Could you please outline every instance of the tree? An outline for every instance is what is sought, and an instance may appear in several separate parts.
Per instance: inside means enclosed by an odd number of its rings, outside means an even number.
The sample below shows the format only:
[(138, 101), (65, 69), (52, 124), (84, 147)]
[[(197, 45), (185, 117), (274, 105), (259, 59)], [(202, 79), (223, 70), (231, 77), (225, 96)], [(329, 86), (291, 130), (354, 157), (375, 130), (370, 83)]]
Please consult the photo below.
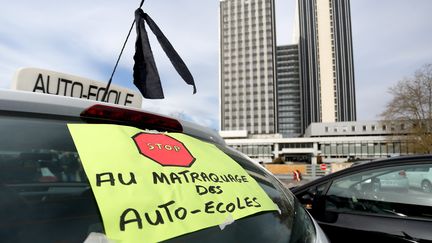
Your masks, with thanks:
[(401, 80), (394, 86), (389, 89), (389, 93), (393, 95), (392, 99), (387, 105), (385, 110), (381, 115), (385, 122), (386, 123), (402, 124), (407, 133), (405, 137), (408, 141), (407, 142), (412, 145), (411, 149), (419, 153), (432, 153), (432, 64), (426, 64), (415, 72), (414, 76)]

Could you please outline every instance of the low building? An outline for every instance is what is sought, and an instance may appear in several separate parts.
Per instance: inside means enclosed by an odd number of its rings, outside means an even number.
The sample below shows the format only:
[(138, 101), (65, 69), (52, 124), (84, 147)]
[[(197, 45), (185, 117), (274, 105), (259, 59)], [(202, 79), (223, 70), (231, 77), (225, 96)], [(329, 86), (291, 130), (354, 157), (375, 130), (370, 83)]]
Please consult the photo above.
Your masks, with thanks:
[(276, 158), (280, 158), (285, 162), (302, 162), (314, 164), (321, 162), (329, 163), (381, 158), (402, 155), (411, 154), (410, 147), (403, 138), (408, 132), (403, 124), (384, 124), (378, 121), (369, 121), (365, 122), (346, 122), (324, 123), (313, 123), (307, 128), (303, 137), (293, 138), (283, 138), (280, 134), (262, 136), (250, 135), (244, 132), (231, 132), (230, 136), (220, 133), (228, 145), (244, 153), (253, 159), (259, 162), (270, 163)]

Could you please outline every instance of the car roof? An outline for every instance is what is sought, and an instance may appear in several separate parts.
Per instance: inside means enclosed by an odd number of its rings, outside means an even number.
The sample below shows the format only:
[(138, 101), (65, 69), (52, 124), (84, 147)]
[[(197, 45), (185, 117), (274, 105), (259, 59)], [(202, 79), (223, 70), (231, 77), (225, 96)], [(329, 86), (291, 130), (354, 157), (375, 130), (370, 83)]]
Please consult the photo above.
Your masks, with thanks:
[(428, 154), (429, 155), (413, 155), (390, 157), (392, 158), (379, 159), (364, 163), (338, 171), (309, 182), (297, 187), (291, 189), (292, 192), (295, 193), (302, 191), (307, 188), (313, 185), (319, 184), (333, 179), (338, 177), (366, 170), (371, 169), (389, 166), (393, 165), (394, 166), (406, 164), (406, 163), (411, 161), (417, 163), (428, 163), (426, 162), (432, 163), (432, 155)]
[[(98, 104), (130, 110), (143, 112), (163, 117), (167, 117), (169, 116), (161, 115), (156, 113), (134, 108), (117, 105), (104, 102), (55, 95), (22, 91), (4, 89), (0, 89), (0, 111), (30, 113), (48, 115), (54, 115), (70, 117), (80, 117), (80, 115), (85, 109)], [(184, 133), (211, 143), (225, 145), (224, 141), (217, 132), (208, 128), (187, 121), (176, 119), (182, 126)]]

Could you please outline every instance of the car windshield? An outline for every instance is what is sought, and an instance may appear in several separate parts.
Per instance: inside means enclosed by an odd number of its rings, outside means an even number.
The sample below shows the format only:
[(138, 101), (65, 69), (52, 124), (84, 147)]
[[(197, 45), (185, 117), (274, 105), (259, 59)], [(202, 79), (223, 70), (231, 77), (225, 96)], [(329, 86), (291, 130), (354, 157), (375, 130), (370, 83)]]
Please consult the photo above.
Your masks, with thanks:
[[(66, 124), (83, 122), (79, 120), (50, 117), (25, 117), (18, 114), (13, 116), (9, 115), (0, 115), (0, 133), (2, 137), (0, 141), (0, 237), (2, 242), (83, 242), (91, 232), (104, 233), (104, 228), (95, 198), (88, 182), (78, 154)], [(219, 147), (227, 154), (243, 167), (258, 183), (277, 205), (280, 211), (264, 212), (256, 214), (237, 220), (223, 230), (218, 227), (212, 227), (187, 234), (168, 240), (170, 242), (315, 242), (315, 229), (309, 216), (290, 194), (273, 178), (262, 171), (241, 155), (228, 149)]]

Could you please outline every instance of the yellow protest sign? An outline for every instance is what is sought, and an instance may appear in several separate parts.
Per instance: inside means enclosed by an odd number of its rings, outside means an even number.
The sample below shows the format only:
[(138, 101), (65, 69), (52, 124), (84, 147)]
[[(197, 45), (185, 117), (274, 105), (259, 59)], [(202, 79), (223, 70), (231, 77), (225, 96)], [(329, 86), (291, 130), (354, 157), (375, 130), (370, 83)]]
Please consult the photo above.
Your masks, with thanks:
[(136, 128), (116, 125), (78, 124), (68, 124), (72, 136), (99, 207), (102, 216), (105, 232), (109, 239), (121, 242), (158, 242), (202, 229), (223, 224), (229, 218), (236, 220), (259, 212), (277, 210), (277, 207), (253, 178), (231, 158), (221, 151), (215, 146), (181, 133), (166, 133), (162, 134), (146, 133)]

